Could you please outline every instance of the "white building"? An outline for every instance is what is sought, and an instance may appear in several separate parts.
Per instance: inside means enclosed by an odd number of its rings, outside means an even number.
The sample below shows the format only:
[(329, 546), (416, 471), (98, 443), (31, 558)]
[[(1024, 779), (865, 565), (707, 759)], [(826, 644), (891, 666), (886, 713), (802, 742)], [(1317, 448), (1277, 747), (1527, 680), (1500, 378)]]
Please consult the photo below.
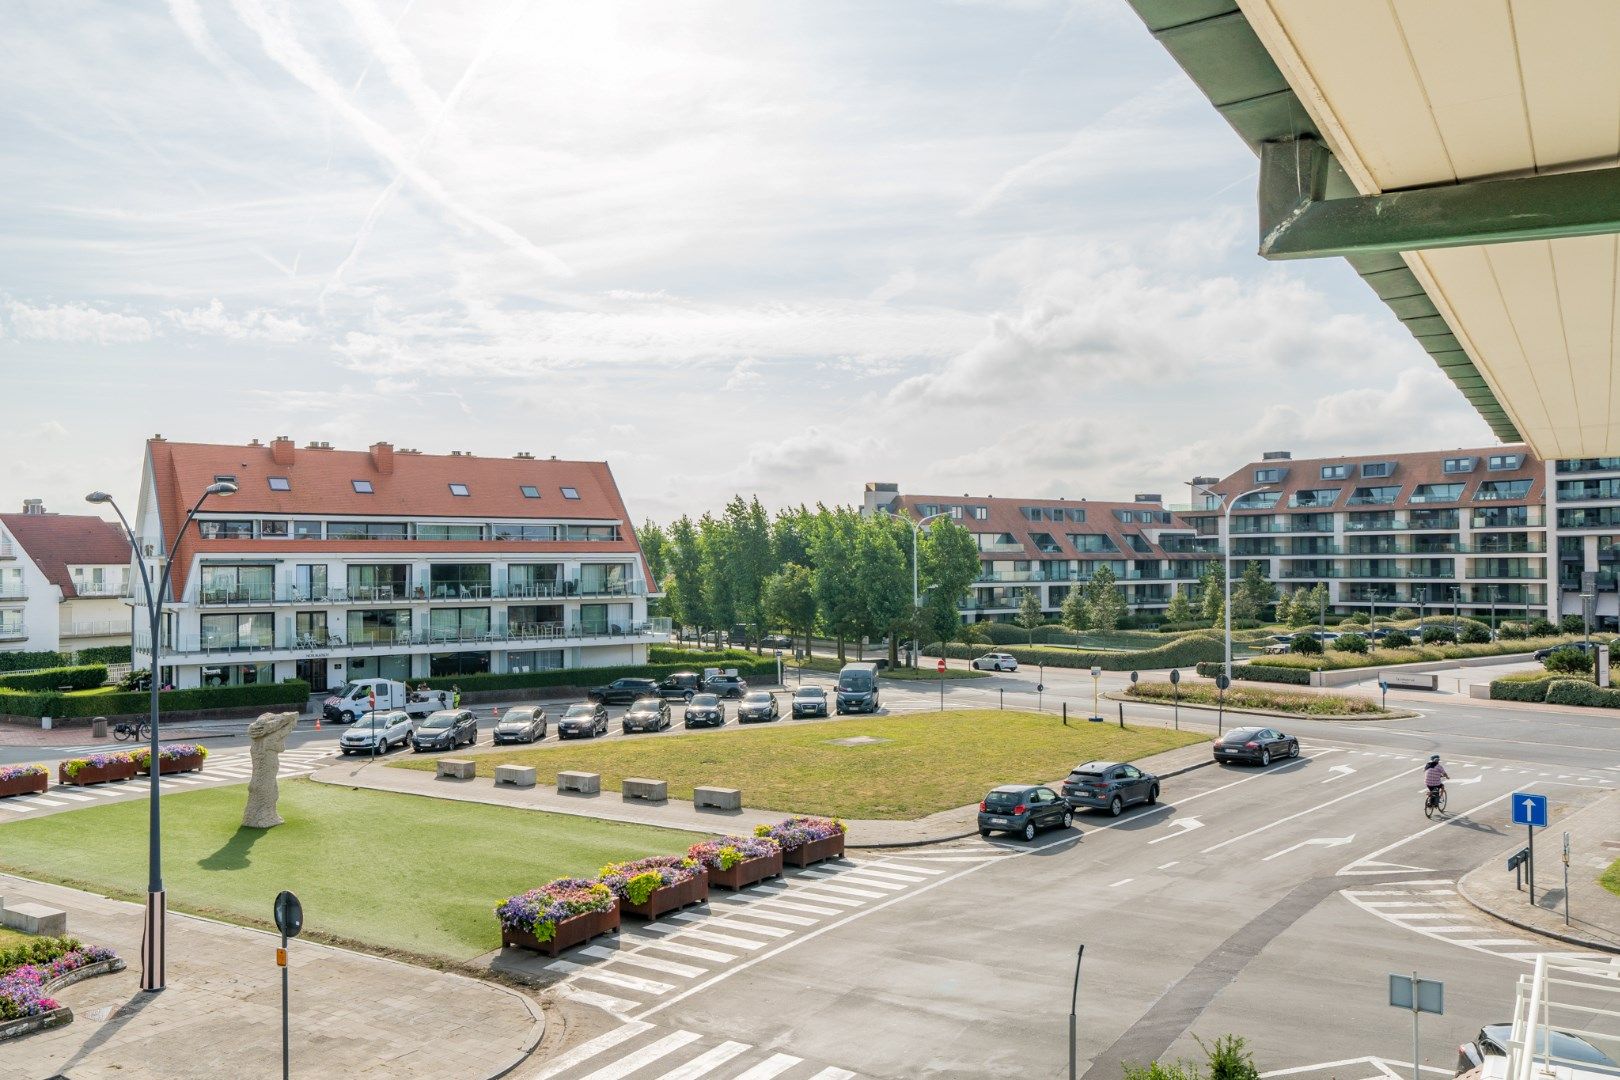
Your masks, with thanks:
[[(542, 460), (527, 454), (500, 460), (459, 452), (438, 456), (377, 443), (367, 451), (345, 451), (281, 438), (239, 446), (148, 441), (136, 522), (142, 550), (155, 580), (162, 555), (205, 487), (225, 479), (239, 486), (236, 495), (210, 497), (181, 541), (165, 612), (161, 678), (180, 687), (303, 679), (319, 690), (358, 678), (398, 678), (645, 663), (649, 643), (668, 639), (668, 623), (647, 618), (647, 574), (631, 522), (606, 463)], [(144, 628), (136, 628), (135, 664), (149, 664)]]
[(0, 514), (0, 651), (57, 651), (68, 653), (95, 646), (128, 645), (131, 639), (130, 610), (123, 599), (129, 595), (130, 553), (128, 541), (117, 526), (96, 516), (48, 514), (39, 500), (26, 500), (21, 514)]

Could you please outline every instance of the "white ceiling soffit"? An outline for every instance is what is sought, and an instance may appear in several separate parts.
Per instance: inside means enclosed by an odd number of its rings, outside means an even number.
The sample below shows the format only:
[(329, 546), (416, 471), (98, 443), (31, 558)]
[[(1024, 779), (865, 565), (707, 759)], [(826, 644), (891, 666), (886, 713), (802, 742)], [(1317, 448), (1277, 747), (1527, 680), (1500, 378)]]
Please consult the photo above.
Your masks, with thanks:
[[(1620, 165), (1620, 0), (1237, 0), (1245, 16), (1309, 112), (1345, 171), (1363, 194), (1461, 181)], [(1403, 253), (1403, 257), (1523, 436), (1544, 459), (1620, 455), (1620, 386), (1614, 377), (1617, 314), (1620, 310), (1620, 237), (1604, 235)]]

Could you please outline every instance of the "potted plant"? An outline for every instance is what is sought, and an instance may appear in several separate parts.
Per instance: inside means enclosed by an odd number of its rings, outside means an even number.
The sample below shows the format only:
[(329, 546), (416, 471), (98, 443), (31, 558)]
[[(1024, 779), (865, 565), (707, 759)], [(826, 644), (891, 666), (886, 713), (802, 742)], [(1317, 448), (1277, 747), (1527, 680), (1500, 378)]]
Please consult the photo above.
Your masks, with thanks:
[(844, 854), (846, 827), (841, 821), (831, 818), (807, 816), (788, 817), (776, 825), (756, 825), (755, 836), (771, 838), (781, 845), (785, 862), (801, 868), (824, 860), (842, 858)]
[[(198, 744), (178, 743), (160, 745), (159, 750), (159, 774), (163, 775), (201, 770), (209, 750)], [(149, 750), (141, 749), (130, 752), (138, 772), (150, 775)]]
[(605, 933), (618, 931), (620, 924), (619, 903), (611, 889), (599, 881), (562, 878), (508, 899), (494, 909), (501, 926), (503, 947), (525, 947), (555, 958), (560, 951)]
[(80, 786), (106, 782), (132, 779), (136, 774), (136, 765), (133, 757), (127, 752), (113, 752), (65, 760), (59, 763), (58, 773), (59, 783)]
[(687, 853), (707, 868), (709, 884), (737, 890), (770, 877), (780, 877), (783, 869), (782, 848), (778, 842), (768, 837), (728, 836), (692, 844)]
[(655, 921), (660, 914), (708, 900), (708, 878), (706, 868), (695, 858), (678, 856), (654, 856), (631, 862), (607, 864), (599, 873), (599, 880), (616, 895), (622, 912)]
[(0, 797), (4, 797), (35, 792), (42, 793), (46, 791), (48, 784), (48, 770), (44, 765), (37, 765), (0, 766)]

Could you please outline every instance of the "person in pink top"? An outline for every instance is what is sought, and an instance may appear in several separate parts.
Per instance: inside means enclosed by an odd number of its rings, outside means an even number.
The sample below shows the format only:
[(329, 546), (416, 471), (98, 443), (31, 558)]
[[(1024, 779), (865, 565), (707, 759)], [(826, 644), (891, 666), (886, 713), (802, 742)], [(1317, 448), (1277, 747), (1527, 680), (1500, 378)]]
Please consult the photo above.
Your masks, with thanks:
[(1427, 764), (1424, 777), (1426, 787), (1430, 789), (1431, 796), (1435, 788), (1443, 788), (1445, 779), (1449, 779), (1449, 775), (1441, 763), (1440, 755), (1436, 754), (1431, 756)]

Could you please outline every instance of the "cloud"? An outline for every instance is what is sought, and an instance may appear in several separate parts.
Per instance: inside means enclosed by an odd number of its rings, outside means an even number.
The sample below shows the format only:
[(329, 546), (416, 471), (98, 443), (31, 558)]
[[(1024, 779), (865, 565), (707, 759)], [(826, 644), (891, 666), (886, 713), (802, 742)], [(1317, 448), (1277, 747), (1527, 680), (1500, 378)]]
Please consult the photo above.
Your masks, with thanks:
[(752, 358), (747, 358), (735, 365), (722, 388), (726, 391), (732, 391), (744, 389), (758, 384), (763, 381), (763, 375), (758, 369), (758, 362)]
[(87, 305), (71, 303), (62, 305), (37, 307), (12, 300), (5, 303), (11, 335), (19, 340), (67, 343), (94, 343), (104, 345), (151, 340), (153, 336), (152, 324), (144, 317), (100, 310)]
[(296, 318), (282, 316), (263, 308), (253, 309), (238, 317), (233, 317), (227, 313), (222, 302), (215, 297), (206, 308), (199, 308), (188, 311), (173, 310), (165, 311), (164, 315), (177, 327), (190, 333), (240, 340), (260, 340), (278, 343), (290, 343), (303, 340), (311, 334), (311, 329)]
[[(1253, 445), (1303, 447), (1306, 453), (1349, 454), (1459, 446), (1477, 438), (1478, 418), (1465, 413), (1451, 416), (1458, 391), (1448, 378), (1435, 367), (1414, 367), (1399, 371), (1387, 387), (1356, 387), (1320, 397), (1308, 408), (1281, 403), (1267, 407), (1256, 425)], [(1392, 440), (1391, 432), (1403, 433)]]

